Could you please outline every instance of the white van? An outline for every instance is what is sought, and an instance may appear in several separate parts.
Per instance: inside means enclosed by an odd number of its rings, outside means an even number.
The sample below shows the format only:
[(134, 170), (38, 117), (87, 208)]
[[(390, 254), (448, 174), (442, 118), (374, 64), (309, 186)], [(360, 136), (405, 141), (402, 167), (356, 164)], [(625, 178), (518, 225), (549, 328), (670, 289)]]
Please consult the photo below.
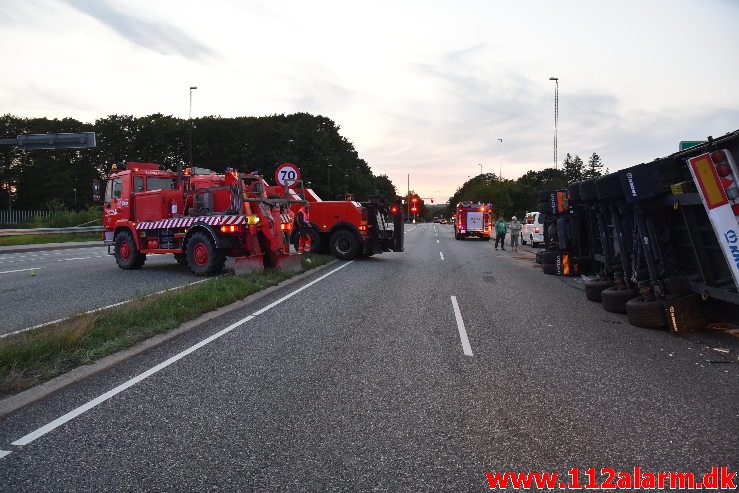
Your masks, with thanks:
[(538, 212), (528, 212), (524, 219), (521, 234), (521, 243), (526, 245), (529, 241), (534, 247), (544, 242), (544, 228), (542, 215)]

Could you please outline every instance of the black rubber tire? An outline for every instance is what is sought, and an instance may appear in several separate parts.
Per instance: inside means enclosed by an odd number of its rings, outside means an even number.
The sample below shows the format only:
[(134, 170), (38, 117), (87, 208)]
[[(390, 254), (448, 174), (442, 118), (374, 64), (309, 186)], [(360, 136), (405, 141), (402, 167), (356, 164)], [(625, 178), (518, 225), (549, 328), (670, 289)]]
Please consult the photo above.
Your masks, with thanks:
[(210, 276), (219, 274), (224, 268), (226, 257), (223, 253), (217, 249), (214, 240), (209, 234), (202, 231), (197, 231), (187, 240), (186, 247), (186, 251), (188, 266), (191, 272), (197, 276)]
[(460, 240), (460, 235), (457, 233), (455, 233), (455, 240)]
[(549, 203), (550, 198), (550, 194), (553, 192), (550, 190), (540, 190), (537, 195), (538, 201), (541, 202)]
[(639, 296), (638, 291), (628, 289), (624, 290), (613, 287), (605, 289), (601, 293), (601, 300), (604, 310), (614, 313), (619, 313), (626, 314), (626, 302), (629, 300)]
[(595, 185), (598, 199), (603, 200), (609, 200), (623, 198), (624, 194), (618, 173), (613, 173), (597, 179)]
[(146, 259), (146, 255), (139, 252), (136, 246), (133, 236), (129, 230), (124, 230), (115, 235), (114, 246), (114, 254), (117, 265), (124, 270), (133, 270), (141, 268), (144, 264)]
[(552, 211), (551, 206), (549, 202), (539, 202), (537, 207), (537, 211), (540, 213), (545, 214), (550, 214)]
[(541, 255), (543, 252), (542, 253), (541, 251), (536, 253), (535, 262), (538, 264), (543, 264), (542, 258)]
[(557, 267), (553, 264), (548, 264), (544, 263), (542, 267), (544, 274), (553, 275), (557, 275), (556, 268)]
[(625, 307), (629, 323), (635, 326), (644, 328), (663, 329), (667, 329), (667, 321), (664, 310), (664, 306), (662, 301), (644, 301), (641, 296), (627, 301)]
[[(311, 237), (311, 245), (310, 249), (304, 249), (304, 253), (316, 253), (320, 252), (321, 246), (320, 234), (318, 232), (315, 228), (310, 227), (307, 232)], [(299, 232), (295, 231), (291, 239), (291, 242), (296, 250), (297, 251), (299, 243)]]
[(491, 236), (483, 236), (482, 239), (486, 241), (490, 241), (491, 240)]
[(524, 238), (523, 234), (521, 233), (520, 237), (520, 241), (521, 245), (527, 245), (527, 242)]
[(597, 193), (595, 187), (595, 179), (591, 179), (580, 182), (580, 196), (582, 201), (587, 202), (593, 202), (597, 197)]
[(690, 283), (688, 279), (684, 277), (674, 277), (672, 278), (663, 279), (661, 282), (665, 290), (665, 294), (671, 296), (676, 297), (686, 295), (692, 293), (692, 289)]
[(602, 301), (601, 293), (603, 290), (614, 286), (616, 284), (612, 281), (606, 280), (597, 280), (593, 281), (585, 282), (585, 294), (587, 299), (591, 301), (598, 302)]
[(351, 260), (357, 257), (361, 252), (360, 240), (354, 232), (345, 229), (334, 232), (329, 241), (329, 246), (331, 254), (337, 258), (343, 260)]
[(178, 254), (173, 254), (174, 258), (179, 265), (182, 265), (187, 266), (187, 257), (186, 253), (176, 253)]
[(555, 265), (557, 256), (560, 255), (556, 252), (548, 251), (539, 252), (541, 253), (540, 259), (541, 257), (542, 264), (547, 265)]
[(569, 185), (568, 189), (568, 193), (569, 199), (578, 202), (581, 200), (580, 189), (580, 184), (581, 183), (577, 182), (570, 185)]

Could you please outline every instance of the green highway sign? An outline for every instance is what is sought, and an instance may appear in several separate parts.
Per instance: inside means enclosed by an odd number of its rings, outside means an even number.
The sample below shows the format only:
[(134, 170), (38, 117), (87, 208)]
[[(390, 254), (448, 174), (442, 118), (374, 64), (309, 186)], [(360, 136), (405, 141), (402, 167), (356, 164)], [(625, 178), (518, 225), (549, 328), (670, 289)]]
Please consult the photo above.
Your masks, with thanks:
[(683, 151), (692, 147), (693, 147), (706, 143), (706, 141), (680, 141), (679, 146), (679, 151)]

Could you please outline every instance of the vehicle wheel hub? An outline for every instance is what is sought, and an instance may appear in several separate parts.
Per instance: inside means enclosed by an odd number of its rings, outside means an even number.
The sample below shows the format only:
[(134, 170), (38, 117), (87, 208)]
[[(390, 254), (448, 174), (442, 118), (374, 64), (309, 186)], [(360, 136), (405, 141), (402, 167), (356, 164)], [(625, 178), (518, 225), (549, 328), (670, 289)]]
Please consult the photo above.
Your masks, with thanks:
[(196, 264), (200, 266), (204, 266), (208, 260), (208, 252), (206, 247), (202, 244), (198, 244), (195, 248), (193, 257)]

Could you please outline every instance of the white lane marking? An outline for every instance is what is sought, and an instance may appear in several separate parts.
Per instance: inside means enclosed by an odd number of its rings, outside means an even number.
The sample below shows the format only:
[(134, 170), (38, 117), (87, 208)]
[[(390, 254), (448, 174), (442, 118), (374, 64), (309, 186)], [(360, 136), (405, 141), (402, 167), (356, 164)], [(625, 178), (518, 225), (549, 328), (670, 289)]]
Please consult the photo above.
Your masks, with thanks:
[[(72, 318), (74, 317), (67, 317), (46, 322), (5, 334), (0, 334), (0, 339), (17, 334), (49, 325), (61, 322)], [(206, 282), (210, 279), (204, 279), (159, 291), (145, 296), (152, 296), (180, 289), (205, 282)], [(81, 313), (82, 314), (90, 314), (116, 307), (129, 303), (134, 300), (129, 299), (109, 305), (89, 310)]]
[(236, 322), (198, 343), (120, 385), (76, 408), (53, 421), (13, 442), (13, 446), (24, 446), (91, 409), (165, 368), (221, 337), (277, 305), (347, 266), (354, 261), (350, 261), (299, 288), (262, 309)]
[(0, 272), (0, 274), (4, 274), (18, 272), (31, 271), (36, 270), (40, 270), (40, 268), (29, 268), (25, 269), (19, 269), (15, 270), (5, 271)]
[(106, 253), (105, 255), (101, 255), (84, 257), (60, 259), (55, 260), (58, 262), (76, 260), (81, 260), (106, 257), (108, 256)]
[(11, 451), (0, 450), (0, 459), (5, 457), (10, 454), (11, 454)]
[(467, 356), (473, 356), (472, 350), (469, 342), (467, 334), (462, 317), (458, 304), (456, 297), (452, 295), (451, 299), (461, 341), (464, 354)]
[(436, 241), (438, 245), (439, 241), (439, 240), (437, 239)]
[(443, 262), (444, 258), (443, 254), (442, 252), (438, 252), (440, 253), (440, 258)]

